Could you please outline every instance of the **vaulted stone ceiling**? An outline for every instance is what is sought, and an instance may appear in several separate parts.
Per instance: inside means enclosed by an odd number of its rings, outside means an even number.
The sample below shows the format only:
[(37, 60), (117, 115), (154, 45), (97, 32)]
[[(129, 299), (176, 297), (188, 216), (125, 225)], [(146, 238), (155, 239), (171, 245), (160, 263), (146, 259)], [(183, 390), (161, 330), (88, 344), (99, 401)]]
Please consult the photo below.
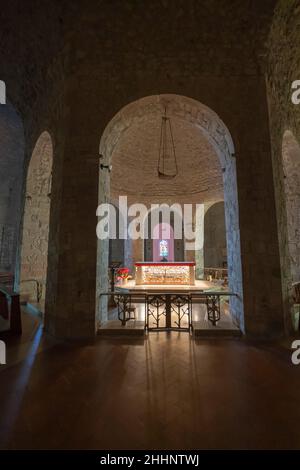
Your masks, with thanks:
[(223, 199), (223, 187), (221, 165), (217, 154), (205, 135), (196, 125), (176, 116), (171, 117), (171, 122), (173, 133), (178, 170), (177, 176), (169, 180), (159, 178), (157, 172), (157, 166), (159, 151), (161, 119), (164, 109), (157, 107), (152, 113), (141, 116), (133, 121), (123, 134), (117, 144), (112, 156), (111, 191), (112, 198), (116, 199), (119, 195), (126, 195), (130, 198), (144, 202), (152, 203), (161, 202), (201, 202), (215, 201)]
[[(101, 138), (100, 149), (104, 162), (112, 164), (112, 171), (110, 177), (110, 197), (115, 203), (120, 195), (127, 195), (132, 201), (147, 203), (165, 202), (170, 203), (203, 203), (224, 200), (222, 171), (226, 170), (228, 159), (231, 160), (234, 153), (234, 144), (231, 136), (226, 126), (215, 112), (198, 101), (181, 95), (169, 94), (148, 96), (132, 102), (127, 105), (118, 112), (108, 124)], [(171, 179), (161, 179), (158, 174), (158, 166), (161, 132), (162, 118), (165, 112), (170, 120), (178, 169), (177, 175)], [(167, 152), (175, 164), (169, 132), (168, 137)]]

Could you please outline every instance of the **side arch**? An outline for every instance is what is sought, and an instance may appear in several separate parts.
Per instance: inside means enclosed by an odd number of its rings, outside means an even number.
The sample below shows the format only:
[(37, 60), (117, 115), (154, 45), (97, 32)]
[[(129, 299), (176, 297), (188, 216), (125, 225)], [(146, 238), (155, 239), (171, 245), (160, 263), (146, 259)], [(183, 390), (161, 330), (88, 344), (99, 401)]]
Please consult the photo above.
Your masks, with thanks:
[(50, 215), (53, 150), (52, 139), (48, 132), (44, 131), (38, 139), (32, 153), (27, 172), (25, 198), (21, 254), (20, 285), (21, 294), (30, 302), (40, 302), (43, 309), (46, 295), (46, 282), (47, 276), (48, 254), (49, 221)]

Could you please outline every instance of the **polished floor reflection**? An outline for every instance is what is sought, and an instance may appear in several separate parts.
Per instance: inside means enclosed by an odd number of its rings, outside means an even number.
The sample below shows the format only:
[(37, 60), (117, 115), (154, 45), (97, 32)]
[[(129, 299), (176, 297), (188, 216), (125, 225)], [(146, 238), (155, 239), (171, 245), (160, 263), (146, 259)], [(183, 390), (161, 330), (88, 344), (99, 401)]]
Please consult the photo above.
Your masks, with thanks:
[(242, 340), (207, 340), (195, 341), (185, 332), (151, 333), (146, 339), (124, 338), (99, 338), (91, 344), (54, 344), (41, 335), (38, 327), (31, 339), (31, 346), (23, 358), (15, 359), (12, 365), (0, 370), (0, 401), (2, 411), (0, 421), (0, 448), (69, 449), (79, 448), (88, 449), (138, 449), (241, 448), (300, 448), (300, 368), (291, 364), (289, 352), (281, 346), (261, 344), (248, 344)]

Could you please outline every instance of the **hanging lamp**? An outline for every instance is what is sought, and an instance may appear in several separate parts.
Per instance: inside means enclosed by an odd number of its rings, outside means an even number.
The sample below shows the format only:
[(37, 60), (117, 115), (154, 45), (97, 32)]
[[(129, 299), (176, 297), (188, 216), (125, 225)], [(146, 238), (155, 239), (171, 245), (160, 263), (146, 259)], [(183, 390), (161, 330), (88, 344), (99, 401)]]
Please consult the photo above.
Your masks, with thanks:
[(172, 179), (176, 177), (178, 173), (178, 169), (174, 142), (172, 130), (171, 121), (166, 112), (166, 106), (165, 111), (162, 117), (161, 125), (160, 138), (159, 154), (158, 163), (157, 169), (158, 177), (162, 179)]

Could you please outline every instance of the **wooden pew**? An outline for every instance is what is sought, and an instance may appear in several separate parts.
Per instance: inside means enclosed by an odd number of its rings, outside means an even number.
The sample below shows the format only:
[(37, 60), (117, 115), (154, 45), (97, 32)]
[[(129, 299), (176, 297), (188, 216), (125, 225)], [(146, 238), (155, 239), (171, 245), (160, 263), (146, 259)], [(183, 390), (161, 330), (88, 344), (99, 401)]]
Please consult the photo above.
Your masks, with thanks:
[[(3, 303), (3, 307), (5, 306), (4, 302), (7, 301), (7, 309), (8, 315), (10, 322), (10, 326), (8, 330), (2, 331), (1, 330), (0, 334), (5, 333), (9, 333), (13, 335), (21, 335), (22, 333), (21, 311), (20, 306), (20, 295), (12, 289), (8, 287), (4, 286), (0, 286), (0, 295)], [(7, 311), (0, 311), (0, 315), (5, 315)], [(6, 310), (6, 308), (3, 309)]]

